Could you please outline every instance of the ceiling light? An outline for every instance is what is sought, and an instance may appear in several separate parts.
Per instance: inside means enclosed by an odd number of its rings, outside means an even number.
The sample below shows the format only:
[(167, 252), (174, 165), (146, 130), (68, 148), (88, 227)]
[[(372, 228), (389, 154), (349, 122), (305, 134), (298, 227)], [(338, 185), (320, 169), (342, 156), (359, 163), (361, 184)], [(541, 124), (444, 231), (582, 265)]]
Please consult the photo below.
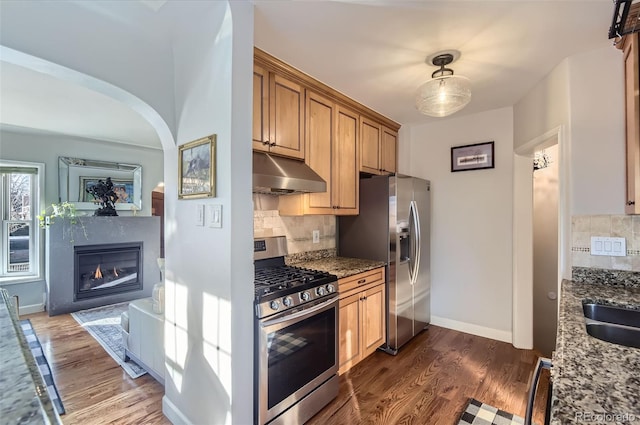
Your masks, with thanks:
[(453, 62), (454, 58), (453, 54), (449, 53), (435, 55), (431, 61), (434, 66), (438, 66), (441, 68), (432, 73), (432, 79), (420, 86), (417, 91), (416, 96), (416, 108), (423, 114), (435, 117), (443, 117), (454, 113), (462, 109), (470, 102), (471, 98), (470, 82), (468, 78), (460, 76), (455, 76), (453, 70), (444, 66)]

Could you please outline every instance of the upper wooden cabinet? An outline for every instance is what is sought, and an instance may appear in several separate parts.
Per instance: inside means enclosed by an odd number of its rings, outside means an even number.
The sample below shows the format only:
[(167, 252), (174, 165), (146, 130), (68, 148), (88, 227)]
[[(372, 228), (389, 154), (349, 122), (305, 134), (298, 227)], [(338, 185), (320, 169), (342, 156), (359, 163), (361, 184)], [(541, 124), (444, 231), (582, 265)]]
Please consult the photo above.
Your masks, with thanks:
[(291, 195), (280, 198), (279, 207), (280, 213), (284, 215), (317, 214), (350, 215), (358, 215), (359, 208), (358, 195), (359, 177), (358, 168), (359, 138), (359, 117), (357, 113), (338, 105), (330, 99), (307, 89), (306, 96), (306, 116), (305, 129), (306, 153), (305, 162), (327, 182), (327, 191), (322, 193), (313, 193), (301, 195)]
[(626, 130), (626, 163), (627, 197), (625, 208), (626, 214), (640, 214), (640, 33), (633, 33), (625, 36), (621, 44), (623, 53), (625, 76), (625, 108)]
[(268, 152), (279, 155), (300, 159), (304, 159), (305, 154), (304, 133), (304, 88), (299, 84), (274, 73), (258, 65), (254, 65), (253, 92), (253, 149)]
[(397, 132), (377, 122), (366, 117), (361, 117), (361, 156), (360, 171), (365, 173), (381, 175), (391, 174), (395, 174), (396, 168)]

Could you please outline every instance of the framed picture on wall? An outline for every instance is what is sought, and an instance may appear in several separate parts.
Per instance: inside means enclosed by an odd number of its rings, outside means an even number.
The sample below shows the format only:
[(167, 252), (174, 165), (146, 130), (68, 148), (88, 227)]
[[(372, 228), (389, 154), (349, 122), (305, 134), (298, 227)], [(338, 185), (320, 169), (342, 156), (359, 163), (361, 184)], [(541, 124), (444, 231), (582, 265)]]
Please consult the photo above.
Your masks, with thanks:
[[(111, 178), (113, 185), (113, 190), (117, 196), (116, 204), (120, 204), (133, 203), (134, 195), (134, 184), (133, 180), (123, 179), (117, 179)], [(79, 187), (81, 192), (79, 198), (80, 202), (94, 202), (95, 200), (88, 190), (95, 186), (98, 182), (100, 180), (106, 181), (107, 177), (96, 177), (80, 176), (80, 183)]]
[(451, 147), (451, 171), (453, 172), (495, 168), (494, 157), (494, 141), (461, 146)]
[(212, 135), (184, 144), (179, 147), (179, 159), (178, 170), (179, 174), (178, 189), (178, 195), (179, 199), (183, 199), (209, 197), (215, 197), (215, 157), (216, 135)]

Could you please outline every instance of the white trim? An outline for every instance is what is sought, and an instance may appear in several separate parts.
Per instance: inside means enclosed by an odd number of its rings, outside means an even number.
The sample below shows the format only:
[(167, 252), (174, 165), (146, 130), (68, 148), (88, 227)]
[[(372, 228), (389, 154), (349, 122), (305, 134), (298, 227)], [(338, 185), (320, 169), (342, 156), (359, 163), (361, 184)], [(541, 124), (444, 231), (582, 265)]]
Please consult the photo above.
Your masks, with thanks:
[(45, 304), (43, 303), (38, 303), (40, 304), (24, 305), (20, 305), (19, 308), (19, 315), (24, 315), (36, 313), (45, 311)]
[(431, 315), (431, 324), (454, 330), (479, 336), (509, 343), (512, 343), (512, 332), (509, 331), (490, 328), (470, 323), (463, 322), (437, 316)]
[(162, 411), (165, 416), (169, 419), (172, 424), (177, 425), (193, 425), (183, 413), (164, 395), (162, 399)]
[(514, 347), (522, 349), (533, 349), (533, 234), (532, 230), (533, 216), (532, 202), (533, 198), (532, 169), (533, 159), (531, 155), (523, 156), (514, 154), (513, 183), (513, 232), (512, 304), (512, 328), (513, 338), (512, 343)]

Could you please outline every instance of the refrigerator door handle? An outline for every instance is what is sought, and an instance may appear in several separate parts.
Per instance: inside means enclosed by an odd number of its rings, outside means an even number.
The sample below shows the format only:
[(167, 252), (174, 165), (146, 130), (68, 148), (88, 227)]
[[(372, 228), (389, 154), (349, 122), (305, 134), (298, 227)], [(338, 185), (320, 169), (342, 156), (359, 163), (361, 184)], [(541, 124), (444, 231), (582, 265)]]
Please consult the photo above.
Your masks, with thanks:
[(415, 251), (412, 256), (413, 264), (413, 269), (410, 268), (410, 276), (412, 286), (416, 282), (420, 264), (420, 258), (421, 254), (420, 250), (421, 242), (421, 237), (419, 215), (416, 201), (412, 200), (410, 203), (410, 215), (413, 219), (413, 226), (415, 234), (414, 242), (415, 246)]

